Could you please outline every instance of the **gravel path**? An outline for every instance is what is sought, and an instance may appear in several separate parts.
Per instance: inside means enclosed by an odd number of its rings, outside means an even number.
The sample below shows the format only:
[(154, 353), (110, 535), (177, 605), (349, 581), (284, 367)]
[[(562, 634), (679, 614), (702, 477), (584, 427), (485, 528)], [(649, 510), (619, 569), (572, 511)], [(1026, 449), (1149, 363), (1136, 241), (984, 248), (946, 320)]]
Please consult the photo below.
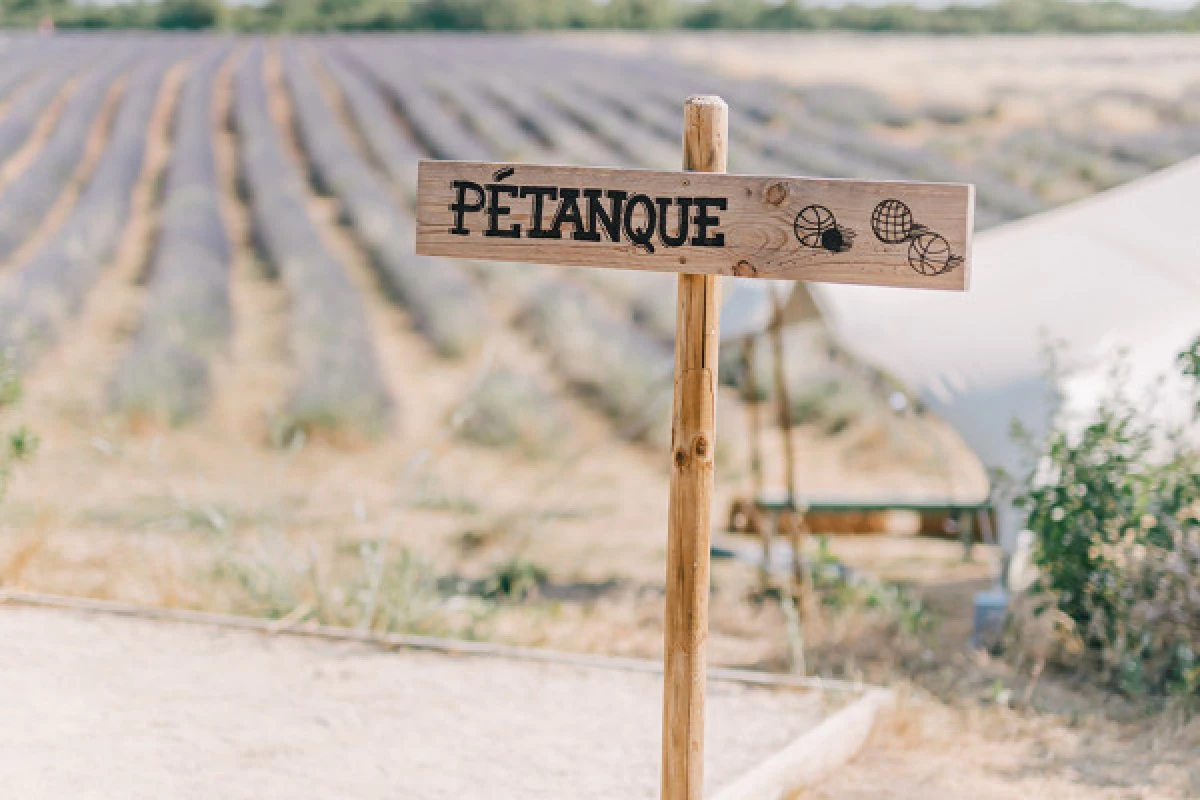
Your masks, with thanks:
[[(541, 798), (655, 798), (658, 788), (660, 680), (657, 676), (478, 657), (457, 657), (411, 652), (385, 653), (370, 647), (53, 610), (0, 608), (0, 784), (9, 798), (154, 799), (387, 798), (391, 800)], [(816, 723), (823, 713), (818, 695), (710, 682), (707, 766), (709, 796)]]

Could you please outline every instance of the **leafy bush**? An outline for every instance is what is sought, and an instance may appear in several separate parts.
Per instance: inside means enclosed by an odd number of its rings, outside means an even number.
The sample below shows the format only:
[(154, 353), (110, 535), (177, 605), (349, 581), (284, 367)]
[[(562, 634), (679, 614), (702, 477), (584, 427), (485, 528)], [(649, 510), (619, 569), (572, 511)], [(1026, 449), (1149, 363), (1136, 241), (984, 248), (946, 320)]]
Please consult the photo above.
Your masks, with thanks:
[(500, 564), (484, 582), (481, 593), (485, 598), (496, 600), (523, 601), (536, 595), (548, 581), (549, 577), (546, 569), (534, 562), (521, 557), (514, 557)]
[[(1083, 658), (1119, 688), (1132, 694), (1200, 694), (1200, 451), (1181, 430), (1170, 430), (1146, 414), (1145, 406), (1121, 391), (1120, 370), (1113, 373), (1113, 387), (1081, 431), (1058, 425), (1035, 451), (1038, 460), (1017, 498), (1036, 537), (1033, 557), (1041, 573), (1034, 590), (1046, 593), (1073, 624)], [(1200, 375), (1200, 338), (1179, 359), (1180, 372), (1194, 383)], [(1193, 424), (1200, 421), (1199, 405), (1193, 409)]]

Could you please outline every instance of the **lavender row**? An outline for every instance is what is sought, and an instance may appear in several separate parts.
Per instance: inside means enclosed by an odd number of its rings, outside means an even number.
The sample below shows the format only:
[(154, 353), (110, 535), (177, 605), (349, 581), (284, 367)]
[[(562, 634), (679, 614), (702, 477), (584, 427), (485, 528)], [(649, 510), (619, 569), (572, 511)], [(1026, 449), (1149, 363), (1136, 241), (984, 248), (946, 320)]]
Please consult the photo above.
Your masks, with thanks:
[(463, 125), (461, 119), (456, 119), (447, 112), (434, 93), (415, 77), (428, 67), (428, 63), (390, 43), (386, 47), (361, 46), (352, 52), (355, 62), (385, 90), (390, 100), (411, 127), (413, 134), (427, 152), (438, 158), (468, 160), (486, 160), (488, 152)]
[(8, 259), (38, 226), (69, 184), (84, 154), (86, 146), (121, 66), (119, 60), (82, 77), (66, 104), (51, 135), (26, 169), (0, 195), (0, 260)]
[(393, 296), (408, 308), (415, 325), (442, 356), (459, 357), (478, 349), (486, 332), (486, 311), (482, 296), (456, 263), (419, 256), (414, 253), (413, 219), (354, 149), (326, 97), (321, 92), (311, 66), (295, 46), (284, 50), (284, 74), (295, 112), (296, 129), (320, 186), (338, 198), (345, 215), (370, 251), (379, 272)]
[(6, 160), (21, 148), (33, 132), (43, 114), (49, 109), (75, 70), (85, 63), (85, 59), (68, 51), (54, 65), (42, 72), (19, 88), (15, 98), (8, 107), (0, 124), (0, 161)]
[(369, 434), (380, 432), (389, 422), (393, 405), (380, 368), (361, 297), (340, 263), (329, 253), (308, 210), (306, 185), (299, 171), (291, 161), (271, 112), (264, 76), (263, 45), (255, 43), (238, 69), (235, 82), (235, 117), (239, 136), (241, 176), (250, 201), (251, 214), (257, 241), (285, 287), (290, 301), (289, 344), (297, 375), (287, 406), (287, 426), (303, 429), (348, 429)]
[(613, 311), (596, 295), (565, 281), (546, 281), (538, 291), (532, 294), (520, 320), (537, 345), (549, 354), (556, 369), (583, 398), (611, 419), (619, 434), (630, 440), (665, 446), (669, 441), (669, 416), (673, 362), (670, 349), (633, 326)]
[(111, 382), (110, 393), (113, 405), (125, 411), (158, 415), (177, 425), (205, 409), (211, 394), (211, 359), (227, 346), (231, 325), (229, 282), (231, 246), (221, 215), (212, 115), (216, 75), (230, 48), (221, 45), (200, 57), (192, 67), (181, 89), (174, 119), (174, 143), (165, 177), (161, 226), (152, 261), (143, 319)]
[(20, 367), (27, 367), (57, 341), (67, 323), (79, 314), (87, 295), (104, 268), (111, 263), (128, 220), (132, 194), (142, 168), (150, 122), (165, 69), (162, 59), (152, 58), (135, 67), (127, 83), (108, 145), (64, 225), (56, 235), (0, 286), (0, 347), (11, 348)]
[(329, 55), (323, 61), (352, 115), (355, 123), (371, 153), (389, 179), (402, 191), (410, 204), (415, 204), (417, 184), (417, 164), (423, 154), (414, 141), (399, 129), (394, 112), (373, 85), (355, 68), (334, 55)]

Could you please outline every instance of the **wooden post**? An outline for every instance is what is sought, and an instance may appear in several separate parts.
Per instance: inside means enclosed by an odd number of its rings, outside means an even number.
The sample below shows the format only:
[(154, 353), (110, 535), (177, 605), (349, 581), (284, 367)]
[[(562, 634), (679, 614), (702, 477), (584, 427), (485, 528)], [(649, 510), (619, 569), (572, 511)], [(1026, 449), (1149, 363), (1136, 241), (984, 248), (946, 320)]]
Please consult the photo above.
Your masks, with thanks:
[[(669, 508), (664, 645), (664, 696), (661, 799), (665, 800), (702, 800), (705, 715), (705, 682), (710, 562), (709, 558), (715, 443), (715, 409), (718, 374), (719, 314), (719, 278), (714, 275), (680, 274), (678, 285), (672, 435), (672, 465)], [(727, 159), (728, 111), (723, 99), (711, 95), (688, 98), (685, 109), (683, 169), (698, 172), (725, 172)]]
[(773, 313), (770, 327), (772, 346), (774, 392), (776, 398), (783, 449), (785, 477), (785, 485), (789, 510), (794, 510), (796, 498), (795, 459), (792, 435), (792, 412), (786, 377), (783, 334), (784, 320), (784, 305), (773, 288), (770, 292), (773, 304)]
[(759, 389), (757, 381), (757, 344), (754, 336), (747, 336), (743, 342), (742, 361), (745, 374), (746, 388), (743, 394), (743, 401), (746, 405), (749, 425), (750, 447), (750, 464), (753, 501), (757, 503), (764, 490), (761, 438), (761, 421)]
[(772, 346), (774, 394), (776, 398), (783, 449), (787, 510), (780, 515), (781, 529), (780, 533), (788, 537), (793, 551), (793, 574), (795, 582), (795, 594), (802, 614), (803, 609), (802, 592), (805, 584), (801, 555), (806, 524), (803, 518), (803, 511), (797, 506), (794, 445), (792, 431), (792, 412), (786, 376), (783, 333), (784, 323), (784, 304), (772, 289), (773, 313), (770, 327)]
[(801, 558), (807, 525), (803, 511), (797, 504), (794, 447), (792, 432), (792, 412), (785, 368), (784, 321), (784, 304), (772, 288), (771, 293), (773, 311), (770, 329), (772, 348), (774, 395), (777, 405), (782, 440), (787, 498), (786, 508), (776, 519), (779, 534), (788, 538), (792, 550), (793, 562), (792, 568), (793, 582), (791, 595), (782, 590), (780, 600), (787, 626), (792, 671), (802, 674), (806, 672), (803, 625), (806, 602), (805, 596), (806, 586), (803, 564)]
[(754, 336), (747, 336), (743, 341), (742, 358), (745, 375), (743, 379), (746, 389), (743, 394), (743, 400), (746, 406), (749, 425), (750, 449), (750, 461), (752, 492), (749, 505), (748, 523), (756, 528), (762, 544), (762, 566), (760, 570), (760, 589), (764, 598), (770, 587), (770, 569), (772, 553), (771, 543), (773, 531), (759, 512), (758, 505), (764, 489), (761, 438), (761, 415), (759, 407), (759, 388), (757, 382), (756, 341)]
[(973, 559), (973, 548), (975, 537), (974, 524), (976, 513), (971, 511), (964, 511), (959, 514), (960, 536), (963, 549), (963, 563), (970, 563)]

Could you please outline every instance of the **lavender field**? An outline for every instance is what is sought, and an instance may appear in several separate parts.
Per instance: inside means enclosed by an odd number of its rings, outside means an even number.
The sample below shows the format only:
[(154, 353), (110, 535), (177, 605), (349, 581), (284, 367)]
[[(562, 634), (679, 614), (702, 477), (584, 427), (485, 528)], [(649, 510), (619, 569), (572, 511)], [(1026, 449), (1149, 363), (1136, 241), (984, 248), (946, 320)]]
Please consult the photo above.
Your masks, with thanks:
[[(884, 90), (839, 81), (807, 85), (735, 78), (667, 58), (650, 50), (583, 46), (573, 39), (393, 36), (269, 40), (160, 36), (10, 35), (0, 53), (0, 264), (0, 343), (22, 369), (29, 369), (61, 339), (83, 334), (76, 325), (94, 283), (109, 267), (129, 220), (128, 204), (146, 152), (143, 140), (155, 103), (170, 117), (145, 237), (149, 250), (138, 281), (140, 316), (108, 383), (109, 409), (178, 426), (204, 414), (211, 404), (214, 361), (226, 357), (234, 324), (229, 277), (238, 247), (247, 247), (286, 297), (288, 395), (275, 409), (274, 432), (336, 430), (375, 437), (404, 431), (404, 405), (420, 401), (420, 375), (412, 375), (399, 398), (384, 379), (364, 306), (364, 290), (384, 294), (440, 359), (476, 358), (497, 327), (508, 327), (545, 356), (558, 378), (627, 438), (661, 439), (661, 386), (670, 365), (673, 281), (670, 277), (505, 267), (431, 260), (413, 255), (414, 165), (419, 158), (526, 160), (671, 169), (678, 165), (681, 99), (695, 92), (721, 93), (732, 103), (732, 172), (971, 181), (978, 185), (978, 223), (984, 228), (1046, 208), (1063, 197), (1101, 190), (1200, 151), (1200, 83), (1185, 87), (1173, 102), (1129, 90), (1119, 98), (1142, 122), (1136, 126), (1007, 125), (997, 134), (996, 111), (910, 96), (894, 101)], [(354, 281), (328, 233), (329, 227), (371, 266), (372, 282)], [(517, 365), (502, 365), (521, 395), (553, 398)], [(234, 155), (235, 184), (221, 183), (215, 144), (225, 134)], [(519, 414), (518, 408), (496, 408), (492, 417)]]

